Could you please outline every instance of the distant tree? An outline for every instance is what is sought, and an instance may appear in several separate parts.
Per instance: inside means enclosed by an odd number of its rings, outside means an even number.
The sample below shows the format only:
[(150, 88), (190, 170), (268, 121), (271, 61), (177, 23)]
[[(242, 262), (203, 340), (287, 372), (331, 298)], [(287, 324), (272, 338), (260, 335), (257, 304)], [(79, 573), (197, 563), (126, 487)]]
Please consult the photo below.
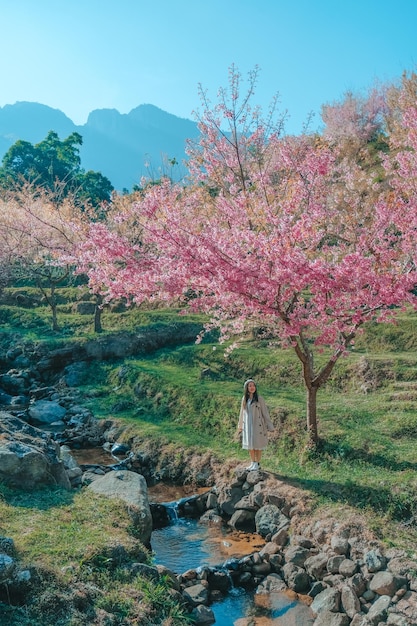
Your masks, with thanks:
[(13, 189), (20, 188), (29, 183), (55, 193), (59, 187), (62, 198), (71, 193), (83, 209), (89, 206), (99, 210), (97, 216), (102, 218), (105, 214), (105, 204), (110, 202), (113, 188), (110, 181), (99, 172), (90, 171), (86, 172), (81, 168), (81, 161), (78, 148), (83, 144), (81, 134), (74, 132), (61, 142), (56, 132), (50, 131), (45, 139), (37, 144), (33, 145), (29, 142), (20, 140), (11, 146), (3, 158), (0, 170), (0, 185), (5, 189)]
[[(14, 279), (24, 279), (33, 281), (51, 309), (53, 330), (58, 330), (57, 303), (56, 288), (64, 283), (72, 273), (72, 268), (69, 262), (56, 263), (58, 254), (62, 258), (69, 255), (82, 232), (79, 210), (71, 202), (69, 196), (58, 205), (55, 198), (49, 191), (27, 186), (0, 199), (0, 257), (3, 264), (7, 266)], [(76, 222), (80, 227), (75, 228)]]
[(94, 219), (105, 219), (114, 188), (108, 179), (99, 172), (89, 170), (86, 172), (82, 172), (77, 176), (76, 181), (78, 188), (76, 191), (76, 197), (85, 207), (89, 205), (94, 209), (90, 216)]
[(321, 114), (325, 125), (323, 132), (324, 138), (334, 142), (346, 140), (350, 142), (356, 142), (362, 145), (372, 141), (385, 132), (385, 116), (388, 110), (385, 88), (375, 88), (365, 96), (356, 96), (350, 92), (346, 93), (343, 100), (329, 104), (323, 105)]

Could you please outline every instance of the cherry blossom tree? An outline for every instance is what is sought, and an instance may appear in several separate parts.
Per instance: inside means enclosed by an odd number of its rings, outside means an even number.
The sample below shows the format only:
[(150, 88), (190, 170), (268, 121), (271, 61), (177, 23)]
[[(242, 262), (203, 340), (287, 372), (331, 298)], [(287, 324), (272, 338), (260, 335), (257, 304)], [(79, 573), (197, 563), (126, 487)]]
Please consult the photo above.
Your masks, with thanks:
[[(301, 363), (307, 395), (307, 430), (311, 444), (318, 442), (317, 393), (330, 376), (338, 359), (350, 349), (356, 335), (367, 321), (392, 321), (400, 307), (417, 304), (413, 291), (417, 278), (413, 243), (417, 218), (405, 209), (405, 201), (398, 202), (398, 193), (404, 189), (391, 162), (381, 160), (371, 168), (340, 149), (340, 142), (317, 136), (290, 137), (281, 135), (283, 117), (274, 120), (275, 110), (264, 121), (258, 108), (250, 106), (258, 72), (251, 73), (247, 93), (241, 96), (241, 76), (231, 67), (229, 89), (219, 91), (219, 103), (212, 108), (204, 94), (200, 120), (201, 142), (190, 146), (189, 184), (185, 187), (167, 180), (143, 188), (143, 193), (114, 218), (113, 224), (91, 224), (89, 236), (78, 254), (80, 271), (88, 272), (91, 287), (109, 298), (127, 296), (138, 302), (145, 300), (178, 301), (188, 308), (206, 313), (210, 320), (205, 329), (220, 329), (220, 341), (240, 336), (250, 329), (262, 329), (266, 336), (295, 351)], [(407, 111), (403, 115), (412, 134), (414, 117)], [(385, 168), (392, 179), (389, 183), (381, 173)], [(405, 146), (403, 161), (413, 145)], [(402, 165), (408, 171), (415, 163)], [(408, 187), (413, 200), (416, 192)], [(397, 163), (403, 163), (397, 150)]]
[(0, 244), (2, 261), (15, 278), (29, 277), (35, 283), (51, 310), (53, 331), (59, 329), (57, 310), (56, 288), (70, 276), (72, 269), (67, 263), (57, 263), (56, 259), (71, 251), (77, 240), (77, 230), (73, 227), (82, 215), (71, 201), (70, 195), (57, 201), (56, 195), (48, 191), (33, 187), (29, 184), (16, 191), (4, 193), (0, 200)]

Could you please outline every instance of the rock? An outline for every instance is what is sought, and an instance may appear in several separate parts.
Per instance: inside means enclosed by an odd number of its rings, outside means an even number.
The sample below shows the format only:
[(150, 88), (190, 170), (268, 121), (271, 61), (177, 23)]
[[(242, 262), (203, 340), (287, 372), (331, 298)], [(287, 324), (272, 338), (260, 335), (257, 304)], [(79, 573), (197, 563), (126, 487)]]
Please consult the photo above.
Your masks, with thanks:
[(285, 558), (287, 563), (292, 563), (300, 567), (303, 567), (306, 560), (311, 554), (309, 550), (300, 546), (289, 546), (285, 551)]
[(228, 574), (225, 570), (219, 570), (215, 569), (208, 572), (207, 580), (209, 584), (210, 590), (218, 590), (224, 593), (228, 591), (231, 587), (231, 580)]
[(330, 611), (325, 610), (320, 613), (317, 618), (314, 622), (314, 626), (349, 626), (350, 621), (347, 615), (343, 615), (342, 613), (333, 613)]
[(327, 568), (328, 560), (327, 555), (323, 553), (319, 553), (310, 557), (305, 561), (304, 566), (309, 575), (314, 578), (318, 580), (322, 579), (325, 572), (327, 572)]
[(345, 559), (345, 555), (335, 555), (337, 556), (330, 557), (327, 562), (327, 571), (332, 574), (336, 574), (339, 573), (339, 569), (341, 564)]
[(365, 564), (369, 572), (373, 573), (382, 570), (386, 565), (387, 561), (385, 557), (381, 554), (380, 550), (373, 549), (367, 552), (364, 557)]
[(239, 487), (233, 487), (231, 488), (226, 488), (219, 491), (218, 498), (218, 505), (221, 511), (228, 516), (232, 516), (235, 511), (235, 504), (244, 496), (243, 490)]
[(412, 591), (407, 591), (405, 595), (400, 599), (396, 605), (396, 611), (408, 619), (410, 624), (417, 624), (417, 593)]
[(346, 615), (338, 613), (334, 613), (328, 610), (323, 610), (318, 616), (314, 622), (314, 626), (349, 626), (350, 622), (349, 617)]
[(250, 532), (254, 532), (256, 528), (255, 517), (255, 513), (256, 512), (242, 509), (239, 509), (234, 512), (228, 523), (233, 529), (240, 530)]
[(215, 621), (215, 617), (213, 611), (208, 607), (204, 605), (199, 605), (193, 609), (191, 615), (193, 622), (196, 626), (203, 626), (207, 624), (213, 624)]
[(282, 528), (271, 536), (271, 541), (275, 543), (279, 546), (285, 546), (288, 542), (289, 535), (288, 530), (287, 528)]
[(208, 603), (209, 595), (207, 587), (199, 583), (188, 587), (186, 587), (183, 592), (184, 597), (192, 606), (196, 607), (200, 605), (205, 605)]
[(381, 596), (386, 595), (392, 597), (394, 596), (399, 587), (398, 582), (396, 578), (391, 572), (387, 571), (380, 571), (375, 574), (370, 582), (369, 586), (372, 591)]
[(391, 603), (391, 599), (388, 595), (383, 595), (376, 600), (372, 605), (367, 615), (368, 623), (372, 626), (377, 626), (381, 622), (386, 621), (388, 608)]
[(311, 605), (311, 608), (314, 614), (318, 615), (320, 613), (324, 611), (328, 611), (334, 613), (339, 612), (340, 608), (341, 598), (341, 594), (339, 590), (332, 588), (327, 588), (315, 597)]
[(288, 529), (291, 521), (285, 516), (281, 512), (276, 505), (268, 504), (259, 509), (256, 513), (255, 520), (256, 531), (263, 537), (276, 534), (279, 531), (284, 528)]
[(49, 424), (61, 420), (68, 411), (57, 402), (45, 400), (38, 400), (29, 407), (29, 415), (32, 423), (45, 424)]
[(354, 617), (356, 613), (360, 612), (361, 605), (358, 597), (353, 588), (347, 585), (344, 585), (341, 590), (341, 605), (345, 612), (350, 618)]
[(97, 493), (107, 497), (118, 498), (127, 504), (128, 511), (144, 545), (149, 546), (152, 529), (152, 518), (147, 493), (147, 487), (145, 479), (142, 475), (129, 471), (111, 471), (104, 475), (99, 477), (89, 484), (87, 488)]
[(307, 592), (311, 584), (311, 580), (309, 576), (306, 571), (302, 568), (290, 563), (283, 565), (282, 571), (286, 582), (289, 588), (298, 593), (303, 593)]
[(321, 581), (315, 581), (317, 582), (313, 582), (309, 591), (308, 594), (311, 598), (314, 598), (326, 588), (327, 588), (325, 584)]
[(340, 565), (339, 568), (339, 573), (345, 577), (350, 577), (354, 575), (357, 571), (358, 569), (358, 564), (353, 561), (349, 559), (344, 559)]
[(336, 555), (347, 555), (349, 550), (349, 543), (347, 539), (345, 538), (340, 537), (336, 536), (333, 536), (331, 540), (331, 547), (333, 551), (334, 551)]
[(0, 412), (0, 479), (6, 484), (14, 488), (35, 489), (45, 485), (57, 485), (70, 489), (70, 483), (63, 464), (59, 458), (60, 452), (59, 445), (46, 434), (34, 427), (27, 424), (23, 421), (5, 412)]
[(0, 581), (4, 581), (11, 575), (15, 565), (15, 560), (10, 556), (4, 553), (0, 553)]
[(277, 573), (273, 573), (268, 575), (256, 589), (256, 593), (266, 593), (281, 592), (288, 588), (283, 579)]

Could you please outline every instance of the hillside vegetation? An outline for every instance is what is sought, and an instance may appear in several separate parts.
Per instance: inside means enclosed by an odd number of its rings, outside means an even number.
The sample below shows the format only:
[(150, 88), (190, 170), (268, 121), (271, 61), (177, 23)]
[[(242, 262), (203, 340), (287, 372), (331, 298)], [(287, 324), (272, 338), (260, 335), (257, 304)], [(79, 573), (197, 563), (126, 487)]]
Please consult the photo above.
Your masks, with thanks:
[[(254, 376), (268, 404), (277, 430), (264, 456), (263, 467), (291, 484), (305, 489), (315, 502), (316, 516), (361, 516), (385, 545), (401, 547), (412, 553), (417, 539), (417, 481), (415, 453), (417, 433), (417, 316), (412, 313), (399, 317), (397, 326), (368, 326), (351, 353), (340, 362), (319, 397), (320, 445), (311, 452), (305, 430), (305, 394), (298, 360), (294, 354), (269, 345), (267, 341), (248, 336), (226, 359), (223, 347), (212, 336), (199, 345), (192, 343), (125, 360), (90, 363), (81, 387), (84, 399), (97, 418), (112, 418), (125, 425), (126, 435), (172, 446), (172, 454), (181, 455), (182, 450), (209, 451), (221, 460), (247, 463), (247, 455), (235, 438), (237, 418), (244, 379)], [(132, 555), (144, 549), (134, 536), (129, 519), (112, 500), (105, 501), (82, 490), (70, 493), (57, 490), (28, 493), (11, 491), (0, 484), (0, 535), (13, 538), (21, 561), (37, 571), (38, 593), (32, 607), (1, 605), (2, 618), (7, 626), (32, 626), (34, 618), (45, 626), (85, 626), (90, 618), (83, 608), (83, 589), (101, 589), (94, 605), (114, 615), (120, 624), (183, 626), (189, 622), (186, 613), (168, 593), (163, 580), (155, 584), (140, 576), (127, 579), (122, 567), (112, 566), (115, 541)], [(60, 331), (51, 331), (51, 311), (39, 298), (34, 288), (5, 289), (0, 306), (1, 344), (9, 342), (11, 335), (36, 343), (44, 342), (51, 346), (92, 338), (93, 315), (74, 313), (76, 301), (89, 299), (78, 287), (58, 290)], [(122, 306), (103, 310), (103, 334), (119, 331), (143, 332), (150, 327), (190, 322), (190, 318), (168, 309), (126, 309)], [(192, 321), (203, 322), (198, 316), (192, 316)]]
[[(308, 448), (305, 427), (305, 396), (299, 362), (293, 351), (280, 349), (254, 337), (246, 337), (230, 355), (225, 358), (224, 349), (212, 336), (201, 343), (160, 350), (150, 355), (91, 364), (82, 386), (86, 401), (98, 419), (112, 417), (126, 422), (130, 432), (175, 443), (177, 447), (209, 449), (220, 458), (246, 461), (247, 454), (235, 439), (237, 419), (244, 379), (254, 377), (266, 399), (277, 429), (264, 456), (264, 467), (310, 491), (319, 505), (350, 506), (367, 515), (374, 531), (390, 545), (411, 545), (416, 535), (416, 517), (417, 489), (415, 451), (417, 432), (417, 318), (415, 313), (400, 315), (396, 326), (379, 324), (366, 327), (350, 354), (339, 362), (331, 379), (318, 396), (321, 443), (313, 452)], [(40, 305), (23, 308), (12, 304), (18, 290), (6, 290), (0, 310), (0, 319), (4, 333), (16, 333), (36, 342), (78, 341), (91, 336), (92, 316), (73, 313), (73, 301), (80, 298), (80, 291), (74, 288), (60, 289), (59, 319), (61, 331), (50, 332), (50, 314), (46, 306)], [(186, 322), (191, 318), (167, 309), (124, 309), (103, 312), (104, 333), (122, 330), (142, 330), (150, 325)], [(17, 293), (25, 295), (37, 304), (34, 290), (21, 288)]]

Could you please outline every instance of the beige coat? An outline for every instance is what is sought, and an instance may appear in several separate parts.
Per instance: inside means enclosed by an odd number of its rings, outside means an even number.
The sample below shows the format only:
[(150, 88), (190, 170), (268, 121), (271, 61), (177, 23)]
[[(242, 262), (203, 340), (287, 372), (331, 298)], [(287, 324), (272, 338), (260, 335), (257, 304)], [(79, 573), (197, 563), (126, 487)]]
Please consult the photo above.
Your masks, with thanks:
[(249, 411), (245, 404), (245, 397), (242, 398), (241, 406), (238, 425), (238, 430), (242, 432), (242, 448), (252, 450), (263, 450), (267, 446), (268, 440), (268, 432), (274, 431), (274, 426), (272, 422), (265, 402), (262, 396), (258, 396), (258, 400), (251, 403)]

